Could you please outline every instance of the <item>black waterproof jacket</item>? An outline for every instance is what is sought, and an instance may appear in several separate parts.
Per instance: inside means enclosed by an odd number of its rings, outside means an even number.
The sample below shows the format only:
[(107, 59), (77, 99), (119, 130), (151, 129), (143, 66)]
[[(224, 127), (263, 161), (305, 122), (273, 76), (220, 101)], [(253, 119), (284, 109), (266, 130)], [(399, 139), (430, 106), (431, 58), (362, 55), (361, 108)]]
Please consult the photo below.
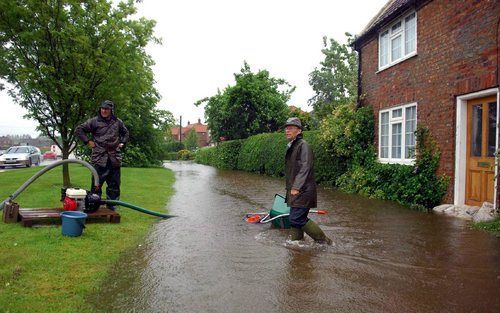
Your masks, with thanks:
[[(311, 149), (307, 142), (302, 139), (302, 134), (299, 134), (286, 151), (285, 160), (286, 197), (286, 202), (290, 207), (311, 208), (317, 208), (317, 192), (313, 166), (314, 159), (312, 150)], [(292, 188), (300, 191), (299, 195), (293, 196), (290, 193)]]
[[(98, 112), (98, 115), (89, 119), (75, 129), (76, 136), (86, 144), (91, 140), (95, 141), (95, 146), (92, 150), (91, 160), (92, 164), (105, 167), (109, 158), (113, 167), (117, 167), (121, 166), (122, 158), (119, 146), (120, 143), (126, 144), (129, 137), (129, 133), (123, 122), (112, 114), (109, 120), (104, 119)], [(89, 139), (88, 134), (92, 134), (92, 139)]]

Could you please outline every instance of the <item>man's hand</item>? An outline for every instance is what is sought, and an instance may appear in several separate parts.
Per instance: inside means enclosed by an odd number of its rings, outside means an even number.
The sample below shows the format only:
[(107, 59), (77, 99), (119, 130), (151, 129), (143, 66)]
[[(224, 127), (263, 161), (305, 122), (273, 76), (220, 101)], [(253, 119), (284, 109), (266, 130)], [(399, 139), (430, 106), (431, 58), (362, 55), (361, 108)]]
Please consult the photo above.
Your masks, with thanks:
[(94, 141), (90, 141), (92, 140), (88, 141), (88, 145), (87, 143), (88, 147), (90, 147), (92, 150), (95, 146), (95, 145)]
[(294, 196), (298, 195), (299, 194), (299, 190), (295, 189), (291, 189), (291, 195)]

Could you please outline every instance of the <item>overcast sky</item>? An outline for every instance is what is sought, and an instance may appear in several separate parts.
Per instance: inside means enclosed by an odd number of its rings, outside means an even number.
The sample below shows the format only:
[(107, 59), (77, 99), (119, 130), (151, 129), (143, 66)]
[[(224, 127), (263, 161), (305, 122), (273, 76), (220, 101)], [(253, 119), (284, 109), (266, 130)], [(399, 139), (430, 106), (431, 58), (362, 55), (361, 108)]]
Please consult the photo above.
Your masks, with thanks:
[[(323, 35), (345, 43), (345, 32), (358, 34), (388, 0), (252, 0), (186, 0), (182, 1), (160, 0), (144, 0), (138, 6), (138, 15), (157, 20), (156, 36), (162, 38), (163, 45), (150, 45), (148, 50), (156, 63), (154, 67), (156, 86), (162, 97), (157, 107), (171, 111), (178, 120), (181, 114), (184, 126), (188, 121), (196, 122), (199, 117), (204, 122), (204, 108), (193, 106), (194, 101), (213, 95), (219, 90), (234, 84), (233, 74), (239, 71), (246, 59), (254, 73), (260, 69), (267, 69), (272, 76), (285, 79), (296, 88), (289, 103), (310, 112), (307, 102), (314, 94), (308, 83), (308, 76), (324, 57), (321, 53)], [(29, 134), (36, 137), (36, 123), (22, 118), (25, 112), (10, 99), (5, 90), (0, 95), (0, 135), (11, 134)]]

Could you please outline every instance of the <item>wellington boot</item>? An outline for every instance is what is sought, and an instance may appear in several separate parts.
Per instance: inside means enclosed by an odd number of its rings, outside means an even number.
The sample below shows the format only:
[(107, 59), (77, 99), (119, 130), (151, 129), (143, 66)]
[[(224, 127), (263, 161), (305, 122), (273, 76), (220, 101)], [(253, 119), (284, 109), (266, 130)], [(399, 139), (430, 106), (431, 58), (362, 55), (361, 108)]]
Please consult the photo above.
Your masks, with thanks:
[(292, 227), (290, 228), (291, 240), (295, 241), (298, 240), (302, 240), (304, 237), (304, 232), (303, 230), (299, 228)]
[(325, 243), (329, 245), (333, 244), (332, 243), (332, 240), (326, 236), (324, 232), (321, 229), (314, 221), (310, 220), (302, 227), (302, 230), (317, 242), (320, 243)]

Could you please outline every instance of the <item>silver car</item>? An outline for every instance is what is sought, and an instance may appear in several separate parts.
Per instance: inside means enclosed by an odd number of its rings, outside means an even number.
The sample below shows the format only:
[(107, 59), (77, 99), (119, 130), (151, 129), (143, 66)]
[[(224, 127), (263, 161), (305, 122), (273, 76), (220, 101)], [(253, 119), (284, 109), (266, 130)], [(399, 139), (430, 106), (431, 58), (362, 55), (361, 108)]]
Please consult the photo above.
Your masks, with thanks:
[(42, 160), (41, 152), (37, 147), (31, 146), (13, 146), (8, 149), (3, 155), (0, 155), (0, 169), (9, 166), (15, 167), (20, 166), (30, 167), (33, 165), (39, 165)]

